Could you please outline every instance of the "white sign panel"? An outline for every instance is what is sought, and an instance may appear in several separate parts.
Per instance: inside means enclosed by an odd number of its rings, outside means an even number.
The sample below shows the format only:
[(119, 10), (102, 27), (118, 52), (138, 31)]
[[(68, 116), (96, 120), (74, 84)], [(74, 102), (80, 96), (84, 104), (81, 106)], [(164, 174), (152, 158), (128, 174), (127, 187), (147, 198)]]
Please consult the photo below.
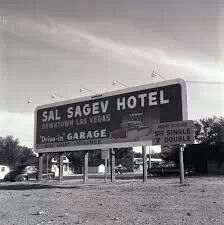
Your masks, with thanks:
[(101, 152), (101, 159), (109, 159), (109, 149), (102, 149)]
[(195, 139), (194, 129), (194, 125), (193, 121), (189, 120), (185, 121), (172, 122), (156, 124), (153, 125), (152, 136), (152, 145), (159, 145), (166, 146), (182, 144), (193, 144)]

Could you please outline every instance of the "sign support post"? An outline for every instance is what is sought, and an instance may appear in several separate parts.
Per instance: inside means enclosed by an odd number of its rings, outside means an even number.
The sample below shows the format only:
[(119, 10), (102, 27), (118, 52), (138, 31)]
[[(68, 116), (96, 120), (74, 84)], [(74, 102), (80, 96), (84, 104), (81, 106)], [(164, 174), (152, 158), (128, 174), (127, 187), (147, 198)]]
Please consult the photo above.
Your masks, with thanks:
[(60, 153), (59, 160), (59, 181), (63, 179), (63, 163), (64, 153)]
[(146, 146), (142, 146), (142, 150), (143, 160), (143, 181), (144, 183), (147, 179), (147, 161), (146, 150)]
[(41, 181), (42, 179), (42, 174), (43, 164), (43, 160), (44, 154), (43, 153), (39, 153), (38, 169), (38, 181)]
[(83, 178), (83, 182), (86, 183), (87, 183), (88, 179), (88, 151), (85, 151), (84, 160), (84, 165)]
[(112, 149), (110, 149), (110, 170), (111, 182), (114, 182), (115, 180), (115, 151), (112, 147)]
[(149, 145), (149, 165), (148, 165), (150, 169), (152, 167), (151, 158), (151, 149)]
[(47, 179), (48, 179), (48, 175), (49, 169), (48, 171), (49, 167), (49, 154), (47, 152), (46, 157), (46, 168), (47, 172), (46, 170), (47, 175)]
[(179, 150), (179, 158), (180, 172), (180, 183), (183, 184), (184, 184), (184, 163), (183, 158), (184, 146), (182, 145), (180, 145)]
[(101, 149), (101, 159), (104, 159), (105, 164), (105, 168), (104, 177), (105, 183), (107, 183), (107, 178), (108, 164), (108, 160), (110, 157), (109, 158), (110, 152), (110, 150), (108, 149)]
[(108, 174), (110, 174), (111, 168), (110, 170), (111, 166), (110, 160), (111, 162), (110, 157), (110, 151), (109, 149), (109, 153), (108, 164)]
[(107, 182), (107, 169), (108, 165), (107, 167), (107, 161), (108, 159), (106, 157), (105, 162), (105, 169), (104, 180), (106, 184)]

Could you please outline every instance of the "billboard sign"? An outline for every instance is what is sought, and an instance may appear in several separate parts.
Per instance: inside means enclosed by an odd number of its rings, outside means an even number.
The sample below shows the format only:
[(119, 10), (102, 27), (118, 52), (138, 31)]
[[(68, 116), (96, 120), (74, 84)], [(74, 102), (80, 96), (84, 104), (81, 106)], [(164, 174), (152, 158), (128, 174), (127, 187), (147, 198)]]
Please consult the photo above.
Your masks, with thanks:
[(183, 144), (194, 144), (195, 139), (194, 126), (194, 122), (191, 120), (188, 120), (184, 121), (170, 122), (166, 123), (154, 124), (152, 130), (152, 145), (156, 145), (169, 146)]
[(167, 81), (129, 88), (123, 89), (94, 96), (54, 103), (46, 105), (38, 106), (35, 111), (35, 124), (34, 149), (38, 152), (54, 152), (98, 149), (109, 148), (129, 147), (143, 145), (150, 145), (152, 140), (152, 126), (161, 122), (180, 121), (187, 119), (187, 102), (186, 85), (183, 79), (176, 79)]

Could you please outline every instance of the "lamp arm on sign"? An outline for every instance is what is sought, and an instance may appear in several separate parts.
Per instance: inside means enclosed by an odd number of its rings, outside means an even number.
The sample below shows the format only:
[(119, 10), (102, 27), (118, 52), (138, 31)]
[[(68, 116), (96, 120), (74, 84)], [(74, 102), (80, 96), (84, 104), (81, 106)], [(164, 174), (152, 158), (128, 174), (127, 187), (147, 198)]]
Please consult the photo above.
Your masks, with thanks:
[(52, 94), (51, 98), (54, 98), (59, 97), (67, 100), (70, 99), (61, 95), (55, 94), (56, 93)]
[(80, 87), (80, 92), (88, 91), (89, 92), (97, 95), (98, 93), (87, 88), (83, 87), (81, 89)]
[(154, 70), (153, 70), (151, 74), (151, 78), (156, 78), (157, 76), (164, 80), (168, 80), (159, 74)]
[(125, 87), (129, 87), (129, 86), (119, 81), (115, 80), (113, 80), (112, 85), (116, 85), (119, 84)]

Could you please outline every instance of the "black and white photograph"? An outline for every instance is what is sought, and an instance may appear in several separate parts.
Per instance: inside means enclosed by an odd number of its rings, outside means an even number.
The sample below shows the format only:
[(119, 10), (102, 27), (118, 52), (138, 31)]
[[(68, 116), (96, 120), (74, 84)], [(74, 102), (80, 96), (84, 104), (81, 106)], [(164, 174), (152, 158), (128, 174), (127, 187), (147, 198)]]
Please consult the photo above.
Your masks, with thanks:
[(0, 225), (72, 225), (77, 224), (94, 225), (224, 225), (224, 215), (224, 0), (49, 0), (0, 0)]

